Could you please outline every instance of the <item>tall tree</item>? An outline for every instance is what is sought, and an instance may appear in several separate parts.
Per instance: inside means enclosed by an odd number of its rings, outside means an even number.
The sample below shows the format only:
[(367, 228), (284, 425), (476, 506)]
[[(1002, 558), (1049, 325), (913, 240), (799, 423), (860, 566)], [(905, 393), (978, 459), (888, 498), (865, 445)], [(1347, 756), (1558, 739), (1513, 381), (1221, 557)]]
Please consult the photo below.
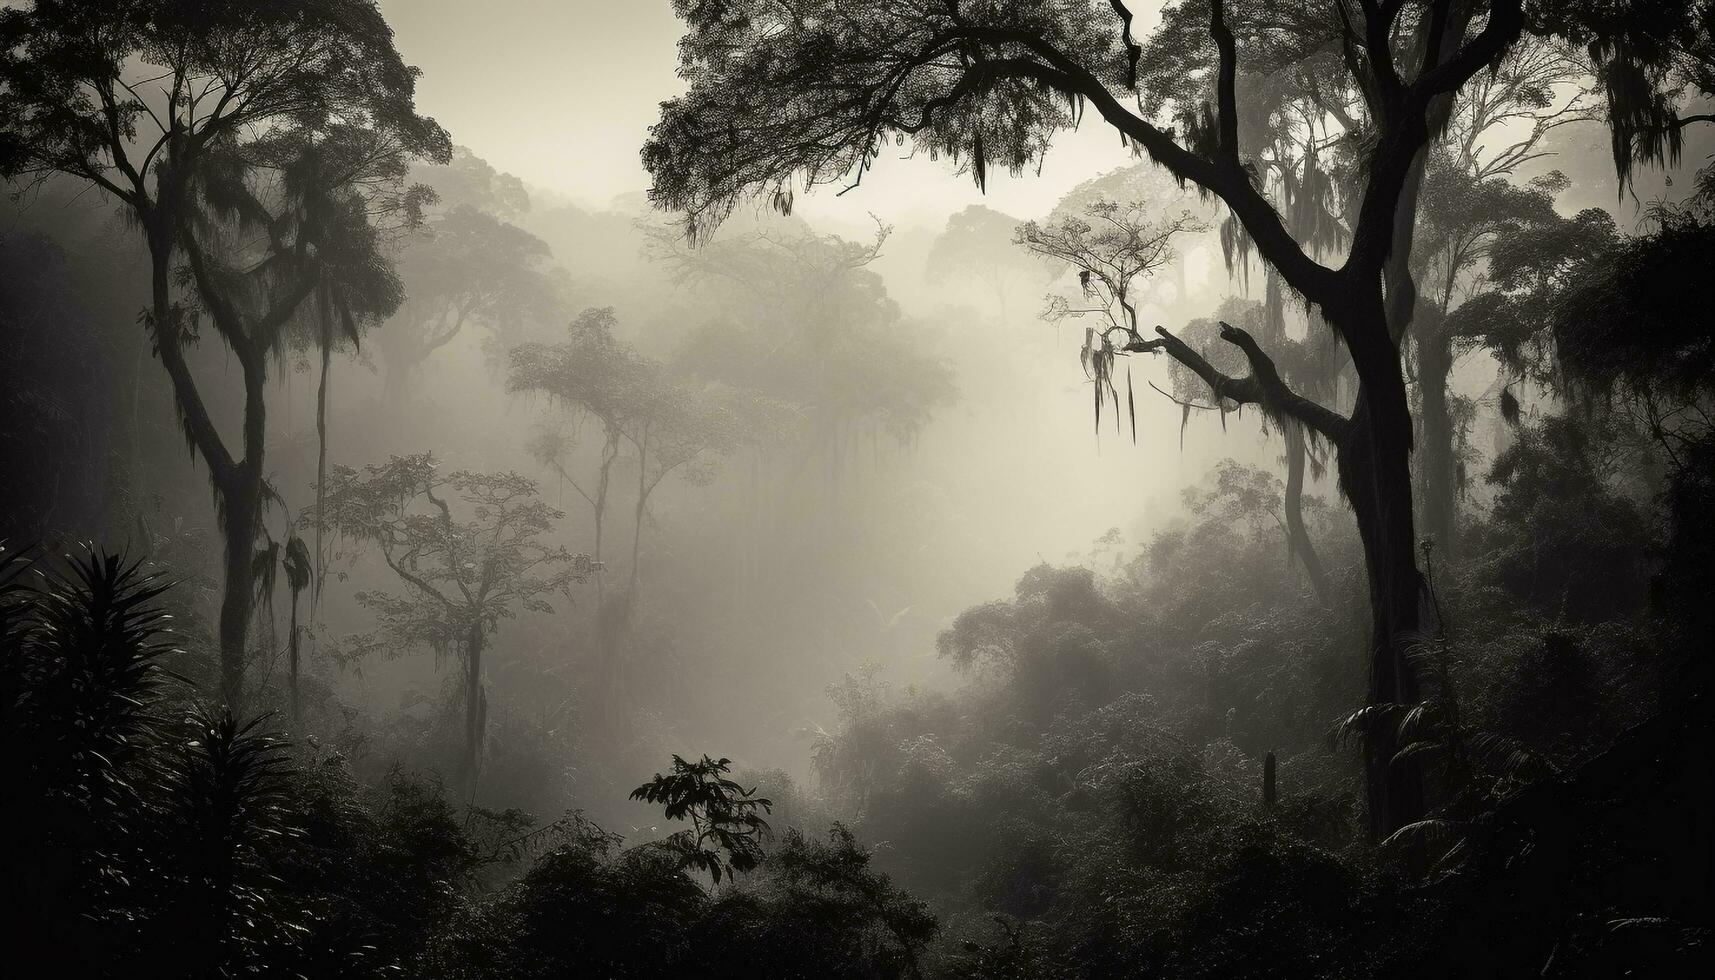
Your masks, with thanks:
[(604, 594), (604, 538), (613, 473), (628, 427), (633, 425), (659, 371), (612, 334), (617, 319), (612, 308), (584, 310), (568, 327), (569, 340), (558, 345), (526, 344), (509, 352), (508, 391), (541, 393), (575, 414), (574, 422), (588, 419), (600, 427), (602, 439), (594, 479), (580, 479), (567, 469), (568, 441), (552, 430), (532, 442), (532, 453), (555, 470), (590, 505), (593, 522), (593, 555), (599, 600)]
[[(1147, 46), (1134, 41), (1128, 8), (1051, 0), (1003, 5), (930, 2), (838, 4), (826, 0), (708, 5), (682, 0), (675, 6), (689, 27), (680, 49), (688, 93), (666, 103), (644, 151), (656, 205), (684, 212), (689, 234), (703, 236), (745, 195), (760, 192), (785, 209), (796, 191), (863, 173), (896, 138), (962, 163), (980, 184), (991, 166), (1022, 170), (1089, 107), (1153, 162), (1225, 203), (1262, 259), (1327, 322), (1351, 358), (1358, 391), (1349, 415), (1316, 403), (1288, 386), (1268, 353), (1244, 330), (1224, 327), (1221, 337), (1243, 351), (1250, 373), (1241, 379), (1217, 371), (1168, 330), (1128, 335), (1115, 352), (1165, 352), (1191, 367), (1222, 395), (1295, 421), (1335, 446), (1342, 490), (1356, 517), (1369, 577), (1372, 618), (1369, 700), (1378, 718), (1419, 701), (1420, 693), (1408, 648), (1422, 625), (1410, 463), (1414, 431), (1398, 348), (1415, 288), (1400, 272), (1407, 259), (1424, 152), (1460, 87), (1511, 51), (1527, 24), (1522, 0), (1266, 4), (1201, 2), (1174, 5)], [(1238, 83), (1241, 54), (1246, 58), (1291, 62), (1319, 52), (1338, 60), (1338, 85), (1355, 94), (1358, 177), (1346, 254), (1338, 265), (1317, 260), (1293, 234), (1255, 175), (1255, 147), (1241, 139)], [(1422, 778), (1410, 759), (1395, 760), (1394, 735), (1378, 724), (1366, 741), (1366, 783), (1372, 831), (1383, 836), (1423, 813)], [(1164, 76), (1183, 94), (1162, 101), (1158, 113), (1126, 104)]]
[[(611, 706), (620, 703), (619, 662), (629, 624), (638, 607), (643, 535), (652, 495), (671, 474), (682, 473), (693, 482), (704, 482), (713, 475), (704, 464), (732, 450), (741, 438), (728, 404), (731, 394), (671, 374), (661, 365), (612, 335), (616, 320), (611, 308), (586, 310), (571, 324), (569, 341), (557, 345), (529, 344), (513, 349), (510, 356), (509, 391), (538, 393), (600, 426), (603, 438), (594, 481), (588, 490), (566, 469), (564, 441), (551, 436), (532, 443), (536, 455), (555, 469), (591, 507), (595, 525), (594, 556), (598, 587), (598, 630), (604, 688)], [(602, 587), (604, 532), (615, 464), (626, 449), (625, 461), (637, 469), (632, 499), (632, 532), (626, 589), (611, 600)]]
[(1590, 66), (1558, 38), (1525, 38), (1493, 71), (1477, 76), (1464, 90), (1440, 141), (1432, 148), (1423, 174), (1422, 205), (1412, 259), (1412, 274), (1420, 285), (1409, 344), (1422, 447), (1416, 463), (1422, 531), (1444, 557), (1452, 555), (1456, 544), (1458, 498), (1466, 476), (1462, 450), (1471, 412), (1449, 388), (1458, 355), (1475, 347), (1472, 337), (1457, 337), (1445, 329), (1452, 309), (1480, 288), (1488, 247), (1497, 233), (1522, 222), (1556, 221), (1552, 192), (1563, 186), (1552, 174), (1525, 187), (1514, 184), (1519, 168), (1543, 157), (1542, 140), (1559, 127), (1591, 119), (1595, 108), (1589, 93), (1578, 85)]
[[(225, 541), (225, 585), (219, 626), (222, 696), (234, 703), (242, 697), (246, 635), (252, 604), (252, 550), (262, 507), (266, 368), (298, 306), (318, 287), (321, 232), (310, 222), (264, 244), (269, 255), (239, 281), (203, 235), (221, 226), (212, 216), (281, 227), (282, 212), (254, 211), (241, 193), (220, 200), (217, 189), (243, 186), (232, 180), (254, 146), (284, 147), (280, 129), (322, 134), (362, 132), (373, 154), (339, 177), (354, 187), (372, 179), (397, 181), (399, 159), (413, 155), (444, 158), (450, 149), (444, 131), (413, 108), (415, 72), (394, 48), (391, 31), (372, 0), (294, 0), (265, 4), (229, 4), (190, 0), (41, 0), (0, 14), (0, 176), (25, 180), (57, 172), (87, 181), (112, 196), (136, 222), (150, 255), (151, 295), (143, 318), (172, 387), (188, 443), (208, 469)], [(186, 353), (197, 338), (193, 307), (176, 284), (175, 258), (182, 255), (208, 319), (241, 367), (246, 394), (235, 448), (212, 413)], [(330, 187), (340, 182), (332, 172), (322, 174)]]
[(326, 522), (347, 538), (373, 546), (405, 587), (405, 592), (363, 591), (356, 598), (379, 616), (379, 631), (357, 638), (357, 653), (428, 647), (439, 653), (456, 652), (463, 671), (461, 689), (464, 714), (463, 776), (473, 780), (479, 767), (486, 730), (486, 694), (483, 659), (492, 633), (518, 610), (551, 614), (550, 596), (569, 595), (570, 586), (588, 576), (591, 560), (545, 540), (563, 514), (540, 501), (535, 482), (513, 473), (440, 472), (432, 455), (419, 453), (365, 468), (335, 467), (324, 501)]

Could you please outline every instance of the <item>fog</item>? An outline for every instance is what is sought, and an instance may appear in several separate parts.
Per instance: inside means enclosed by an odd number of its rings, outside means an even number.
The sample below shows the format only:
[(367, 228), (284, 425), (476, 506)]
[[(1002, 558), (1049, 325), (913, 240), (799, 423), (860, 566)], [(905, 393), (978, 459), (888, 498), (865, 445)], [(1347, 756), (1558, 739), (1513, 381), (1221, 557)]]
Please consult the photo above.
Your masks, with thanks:
[[(1216, 103), (1206, 17), (1148, 3), (1116, 33), (1104, 5), (1036, 4), (1053, 29), (974, 3), (1008, 41), (976, 32), (936, 70), (970, 72), (977, 96), (935, 78), (895, 86), (874, 129), (802, 130), (853, 111), (817, 83), (834, 12), (787, 18), (768, 4), (331, 0), (361, 47), (316, 62), (270, 14), (138, 14), (137, 32), (180, 39), (119, 49), (111, 81), (75, 75), (58, 125), (40, 22), (100, 33), (51, 3), (8, 5), (0, 225), (0, 381), (6, 400), (0, 546), (8, 734), (105, 765), (112, 798), (54, 789), (87, 764), (15, 758), (19, 782), (69, 810), (184, 814), (219, 743), (268, 759), (236, 794), (230, 852), (232, 937), (186, 974), (489, 976), (656, 975), (655, 970), (878, 977), (1460, 975), (1595, 976), (1603, 965), (1679, 970), (1708, 957), (1706, 882), (1641, 883), (1655, 837), (1707, 858), (1710, 835), (1663, 815), (1709, 797), (1694, 775), (1707, 671), (1687, 655), (1707, 627), (1709, 332), (1688, 276), (1711, 253), (1706, 13), (1684, 13), (1655, 55), (1622, 24), (1541, 17), (1433, 108), (1375, 110), (1374, 79), (1314, 46), (1282, 54), (1259, 37), (1340, 31), (1315, 17), (1283, 27), (1246, 8), (1237, 81), (1236, 122)], [(130, 921), (112, 947), (163, 965), (206, 876), (190, 858), (91, 850), (133, 832), (90, 823), (29, 867), (45, 921)], [(223, 110), (167, 91), (161, 64), (221, 34), (298, 52), (334, 80), (364, 58), (383, 66), (342, 87), (281, 69), (280, 91), (327, 91), (197, 143)], [(78, 649), (133, 652), (137, 684), (86, 710), (64, 649), (72, 610), (136, 594), (138, 632)], [(1103, 50), (1087, 91), (1058, 62), (1001, 85), (982, 47), (1037, 57), (1011, 30)], [(832, 46), (886, 64), (854, 38), (911, 49), (913, 16), (963, 37), (965, 14), (927, 7), (901, 21), (868, 4)], [(1563, 891), (1572, 896), (1487, 950), (1458, 924)], [(1670, 110), (1615, 123), (1621, 59), (1636, 58)], [(62, 883), (64, 867), (174, 884), (148, 896)], [(1607, 864), (1580, 868), (1579, 834), (1606, 842)], [(194, 70), (249, 95), (213, 54)], [(1647, 916), (1660, 935), (1598, 938)], [(105, 574), (77, 562), (123, 555)]]

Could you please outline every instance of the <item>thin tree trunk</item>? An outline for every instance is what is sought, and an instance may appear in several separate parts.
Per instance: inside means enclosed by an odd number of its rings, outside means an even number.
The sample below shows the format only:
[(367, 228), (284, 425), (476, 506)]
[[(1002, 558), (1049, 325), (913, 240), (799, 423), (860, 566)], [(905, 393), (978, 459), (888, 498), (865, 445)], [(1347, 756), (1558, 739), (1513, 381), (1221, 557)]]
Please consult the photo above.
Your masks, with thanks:
[(1304, 524), (1302, 509), (1303, 488), (1308, 448), (1302, 427), (1288, 421), (1284, 426), (1287, 452), (1287, 475), (1283, 508), (1291, 553), (1302, 565), (1319, 599), (1326, 605), (1330, 597), (1330, 587), (1324, 566)]
[(482, 681), (482, 660), (485, 639), (480, 621), (471, 625), (467, 642), (465, 689), (465, 750), (463, 764), (464, 775), (467, 783), (474, 783), (479, 768), (486, 724), (486, 707)]
[(290, 628), (288, 645), (289, 655), (289, 701), (291, 716), (295, 727), (301, 723), (300, 694), (300, 654), (298, 617), (299, 601), (299, 590), (294, 588), (291, 595)]
[(648, 493), (646, 481), (646, 453), (640, 446), (639, 453), (639, 470), (636, 501), (634, 511), (634, 523), (628, 589), (628, 601), (635, 609), (635, 604), (639, 578), (640, 544)]
[(594, 505), (595, 529), (594, 554), (593, 559), (598, 565), (595, 572), (598, 594), (598, 610), (604, 597), (603, 570), (602, 566), (605, 514), (611, 478), (611, 468), (618, 454), (619, 435), (611, 425), (605, 428), (606, 436), (603, 448)]

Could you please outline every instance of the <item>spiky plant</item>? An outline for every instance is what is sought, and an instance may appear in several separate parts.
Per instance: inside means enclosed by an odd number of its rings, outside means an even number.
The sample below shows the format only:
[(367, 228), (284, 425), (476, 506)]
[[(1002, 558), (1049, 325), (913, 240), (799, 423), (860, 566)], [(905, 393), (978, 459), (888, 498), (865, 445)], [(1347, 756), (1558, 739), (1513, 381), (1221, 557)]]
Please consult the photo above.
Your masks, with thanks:
[(274, 855), (298, 834), (288, 779), (287, 743), (262, 729), (265, 716), (242, 721), (228, 707), (213, 709), (199, 703), (186, 715), (184, 738), (173, 754), (163, 824), (171, 836), (174, 899), (168, 903), (169, 935), (205, 937), (186, 955), (193, 975), (227, 975), (267, 963), (270, 951), (291, 943), (303, 932), (270, 870)]
[(154, 749), (161, 729), (156, 706), (171, 675), (159, 663), (174, 650), (158, 600), (169, 585), (139, 562), (85, 547), (54, 562), (0, 547), (0, 743), (11, 782), (0, 800), (0, 816), (28, 846), (16, 849), (14, 886), (22, 893), (27, 916), (15, 922), (25, 943), (51, 943), (92, 956), (96, 940), (122, 943), (147, 860), (140, 842), (149, 825), (146, 795), (159, 782)]

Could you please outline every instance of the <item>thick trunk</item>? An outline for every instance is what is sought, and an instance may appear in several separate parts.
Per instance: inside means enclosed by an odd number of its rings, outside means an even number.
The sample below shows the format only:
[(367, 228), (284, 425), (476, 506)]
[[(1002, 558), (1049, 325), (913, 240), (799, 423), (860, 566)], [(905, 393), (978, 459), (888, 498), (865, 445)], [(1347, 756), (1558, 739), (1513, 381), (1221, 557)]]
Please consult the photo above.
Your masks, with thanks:
[(315, 504), (316, 509), (315, 528), (315, 548), (312, 602), (318, 605), (326, 566), (326, 554), (324, 545), (326, 469), (328, 451), (327, 434), (327, 413), (333, 339), (329, 314), (324, 303), (322, 321), (320, 378), (317, 393), (316, 424), (318, 447)]
[(1304, 524), (1302, 510), (1302, 501), (1307, 449), (1303, 429), (1297, 425), (1289, 424), (1285, 427), (1288, 471), (1284, 499), (1284, 512), (1290, 551), (1302, 565), (1319, 599), (1325, 603), (1329, 600), (1330, 588), (1325, 569)]
[(465, 750), (462, 765), (466, 782), (473, 782), (478, 772), (485, 732), (486, 706), (482, 680), (482, 657), (485, 638), (480, 622), (471, 625), (466, 645), (465, 706)]
[[(1417, 677), (1408, 655), (1418, 635), (1422, 581), (1416, 562), (1410, 465), (1412, 426), (1398, 353), (1386, 330), (1376, 330), (1384, 315), (1380, 295), (1371, 295), (1370, 301), (1339, 313), (1359, 321), (1338, 324), (1347, 340), (1361, 384), (1350, 430), (1339, 449), (1340, 486), (1353, 509), (1364, 551), (1372, 615), (1368, 705), (1413, 705), (1420, 699)], [(1397, 734), (1386, 725), (1371, 727), (1364, 747), (1367, 800), (1371, 833), (1378, 839), (1423, 816), (1422, 772), (1409, 760), (1394, 764)], [(1362, 320), (1368, 320), (1372, 329), (1364, 330)]]
[(1416, 347), (1422, 445), (1417, 464), (1423, 533), (1435, 546), (1436, 552), (1445, 560), (1454, 556), (1457, 528), (1457, 497), (1459, 480), (1454, 443), (1454, 426), (1448, 402), (1448, 382), (1452, 366), (1452, 353), (1447, 337), (1438, 331), (1420, 331)]
[(260, 507), (260, 481), (242, 475), (217, 487), (218, 507), (221, 512), (220, 526), (224, 540), (223, 593), (219, 616), (220, 691), (224, 703), (235, 710), (242, 704), (244, 675), (246, 663), (246, 642), (253, 604), (253, 576), (254, 542)]
[(171, 296), (171, 260), (174, 249), (173, 229), (164, 214), (153, 219), (147, 230), (152, 276), (151, 312), (158, 355), (172, 382), (175, 400), (188, 441), (209, 468), (223, 539), (223, 595), (218, 626), (220, 690), (225, 703), (236, 708), (242, 697), (246, 636), (253, 599), (252, 549), (261, 509), (262, 440), (265, 417), (263, 402), (264, 368), (259, 358), (243, 359), (246, 396), (243, 432), (245, 459), (235, 463), (214, 426), (184, 356), (178, 318)]

